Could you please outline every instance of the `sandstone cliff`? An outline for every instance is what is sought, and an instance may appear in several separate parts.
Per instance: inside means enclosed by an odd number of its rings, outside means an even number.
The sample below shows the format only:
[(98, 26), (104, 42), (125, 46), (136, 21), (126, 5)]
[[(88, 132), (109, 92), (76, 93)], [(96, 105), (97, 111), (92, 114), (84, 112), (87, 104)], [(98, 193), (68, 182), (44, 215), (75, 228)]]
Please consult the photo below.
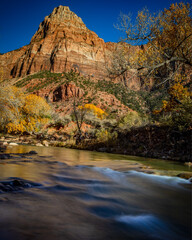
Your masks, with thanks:
[[(62, 72), (67, 72), (74, 69), (85, 76), (91, 76), (96, 79), (103, 79), (108, 75), (107, 66), (117, 45), (116, 43), (105, 43), (103, 39), (99, 38), (96, 33), (88, 29), (81, 19), (66, 6), (59, 6), (53, 10), (53, 11), (50, 15), (45, 17), (44, 21), (40, 25), (37, 31), (31, 40), (30, 44), (19, 49), (2, 55), (0, 57), (0, 68), (2, 69), (3, 73), (2, 79), (5, 79), (21, 77), (41, 71), (47, 70), (55, 73)], [(130, 74), (126, 78), (118, 79), (124, 82), (126, 86), (135, 90), (140, 90), (140, 81), (137, 77), (131, 78)]]

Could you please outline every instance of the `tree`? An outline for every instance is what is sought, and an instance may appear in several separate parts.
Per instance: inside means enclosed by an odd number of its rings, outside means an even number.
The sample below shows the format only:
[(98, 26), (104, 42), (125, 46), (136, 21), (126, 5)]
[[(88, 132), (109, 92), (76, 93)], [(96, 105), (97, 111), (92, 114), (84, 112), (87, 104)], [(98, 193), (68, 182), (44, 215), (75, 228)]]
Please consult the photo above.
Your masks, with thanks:
[(74, 98), (73, 107), (73, 111), (72, 113), (75, 119), (74, 119), (77, 126), (78, 131), (76, 137), (76, 144), (78, 144), (81, 140), (82, 133), (81, 131), (83, 122), (85, 117), (86, 111), (85, 109), (80, 109), (79, 106), (80, 106), (78, 102), (77, 104), (75, 99)]
[(9, 86), (5, 87), (1, 86), (0, 91), (0, 116), (1, 130), (4, 130), (10, 133), (36, 132), (39, 131), (41, 126), (49, 121), (50, 115), (50, 107), (43, 98), (40, 97), (33, 94), (28, 95), (24, 94), (21, 90), (13, 86)]
[(183, 81), (181, 74), (177, 74), (175, 79), (176, 79), (175, 83), (168, 90), (169, 95), (169, 99), (167, 100), (163, 100), (162, 103), (162, 107), (159, 109), (152, 112), (155, 114), (160, 114), (160, 122), (161, 122), (170, 126), (178, 128), (179, 130), (190, 129), (192, 128), (192, 101), (191, 97), (192, 95), (188, 88), (182, 84), (182, 79)]
[(154, 113), (156, 114), (164, 112), (171, 112), (178, 104), (184, 106), (184, 103), (190, 101), (190, 99), (192, 95), (188, 88), (182, 84), (183, 79), (184, 77), (180, 74), (179, 74), (175, 76), (175, 84), (168, 88), (169, 99), (167, 100), (163, 100), (162, 103), (162, 108), (159, 110), (155, 110)]
[(76, 144), (79, 144), (81, 142), (82, 134), (82, 125), (85, 119), (86, 114), (89, 112), (93, 113), (97, 118), (102, 119), (107, 115), (103, 110), (98, 107), (97, 107), (93, 104), (85, 104), (83, 105), (77, 104), (75, 100), (74, 99), (73, 108), (73, 113), (75, 120), (75, 122), (77, 126), (78, 131), (76, 135)]
[(20, 117), (20, 109), (23, 104), (24, 100), (24, 95), (21, 90), (17, 89), (17, 88), (12, 86), (8, 86), (4, 87), (5, 86), (0, 86), (0, 126), (1, 130), (5, 129), (5, 125), (6, 127), (8, 123), (13, 122), (19, 119)]
[[(157, 87), (164, 85), (168, 86), (174, 85), (176, 80), (175, 77), (177, 73), (186, 73), (187, 71), (191, 71), (192, 63), (192, 29), (191, 6), (188, 2), (187, 4), (181, 3), (171, 5), (169, 9), (166, 9), (158, 14), (152, 14), (146, 9), (139, 12), (134, 23), (130, 15), (120, 15), (120, 22), (117, 26), (117, 28), (125, 33), (125, 38), (120, 42), (125, 42), (131, 44), (136, 45), (133, 53), (129, 54), (129, 45), (120, 43), (119, 47), (117, 49), (116, 56), (117, 54), (119, 59), (117, 62), (115, 57), (112, 66), (112, 75), (117, 76), (125, 73), (131, 69), (137, 69), (137, 74), (144, 79), (146, 84), (152, 78), (154, 82), (154, 86)], [(186, 81), (181, 84), (186, 84), (190, 79), (186, 77)]]
[(90, 112), (91, 112), (100, 119), (103, 119), (106, 115), (106, 114), (101, 108), (97, 107), (93, 104), (85, 104), (84, 106), (80, 106), (78, 107), (81, 111)]

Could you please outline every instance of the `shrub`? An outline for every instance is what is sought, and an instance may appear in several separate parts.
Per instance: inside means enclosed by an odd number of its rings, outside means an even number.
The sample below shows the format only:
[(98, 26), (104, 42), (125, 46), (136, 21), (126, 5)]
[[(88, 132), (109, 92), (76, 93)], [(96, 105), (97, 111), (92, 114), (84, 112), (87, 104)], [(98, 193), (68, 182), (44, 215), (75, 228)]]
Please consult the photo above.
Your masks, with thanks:
[(117, 120), (113, 119), (104, 119), (102, 122), (102, 127), (106, 129), (111, 129), (116, 127), (117, 125)]
[(51, 123), (50, 126), (57, 128), (55, 129), (61, 129), (59, 128), (66, 126), (70, 121), (71, 123), (72, 119), (70, 115), (66, 115), (63, 117), (58, 117), (58, 115), (56, 115), (55, 114), (54, 119)]
[(100, 119), (91, 112), (87, 112), (85, 116), (84, 122), (87, 124), (89, 124), (95, 127), (100, 127), (101, 126), (102, 120)]
[(119, 120), (118, 126), (121, 128), (125, 129), (129, 129), (133, 127), (138, 127), (144, 125), (145, 125), (149, 122), (148, 121), (147, 117), (142, 117), (136, 112), (129, 112)]
[(108, 144), (115, 143), (116, 140), (118, 136), (117, 132), (115, 131), (111, 133), (111, 132), (103, 128), (99, 130), (96, 133), (96, 137), (98, 142), (102, 142)]

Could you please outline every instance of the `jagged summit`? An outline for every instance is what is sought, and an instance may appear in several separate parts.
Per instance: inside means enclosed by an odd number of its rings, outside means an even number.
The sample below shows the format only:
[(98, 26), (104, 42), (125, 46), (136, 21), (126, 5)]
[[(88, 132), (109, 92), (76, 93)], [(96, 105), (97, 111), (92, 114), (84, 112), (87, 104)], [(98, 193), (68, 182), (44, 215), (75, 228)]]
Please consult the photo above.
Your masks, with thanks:
[(45, 38), (47, 34), (51, 34), (57, 31), (58, 31), (62, 32), (70, 29), (74, 29), (76, 32), (89, 31), (89, 30), (83, 22), (81, 18), (76, 15), (75, 13), (70, 10), (68, 6), (63, 6), (61, 5), (55, 8), (54, 8), (52, 13), (45, 17), (43, 22), (41, 22), (37, 31), (33, 37), (32, 36), (31, 42), (35, 41), (39, 41), (40, 39)]
[(49, 19), (53, 21), (58, 22), (72, 21), (74, 22), (74, 21), (78, 22), (82, 24), (84, 24), (81, 18), (76, 15), (75, 13), (70, 10), (68, 6), (64, 6), (60, 5), (61, 6), (55, 7), (53, 11), (49, 16), (45, 17), (45, 19)]

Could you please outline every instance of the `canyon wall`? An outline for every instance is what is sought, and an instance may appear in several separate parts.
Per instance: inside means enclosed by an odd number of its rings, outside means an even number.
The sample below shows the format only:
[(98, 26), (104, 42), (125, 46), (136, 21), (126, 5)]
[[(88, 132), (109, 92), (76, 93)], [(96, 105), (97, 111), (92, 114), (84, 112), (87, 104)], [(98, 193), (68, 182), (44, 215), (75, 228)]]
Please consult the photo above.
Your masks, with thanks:
[[(108, 67), (113, 55), (113, 53), (117, 47), (117, 43), (113, 43), (111, 42), (105, 43), (103, 39), (99, 38), (96, 33), (88, 29), (81, 19), (66, 6), (56, 7), (50, 15), (45, 17), (44, 21), (40, 24), (38, 30), (32, 38), (30, 44), (17, 50), (6, 53), (0, 56), (0, 67), (2, 74), (1, 78), (5, 79), (21, 77), (41, 71), (47, 70), (55, 73), (62, 72), (67, 72), (73, 69), (85, 76), (90, 76), (96, 79), (105, 79), (108, 75)], [(118, 81), (123, 81), (127, 87), (136, 90), (140, 90), (140, 81), (136, 76), (132, 77), (130, 72), (127, 77), (119, 78)]]

